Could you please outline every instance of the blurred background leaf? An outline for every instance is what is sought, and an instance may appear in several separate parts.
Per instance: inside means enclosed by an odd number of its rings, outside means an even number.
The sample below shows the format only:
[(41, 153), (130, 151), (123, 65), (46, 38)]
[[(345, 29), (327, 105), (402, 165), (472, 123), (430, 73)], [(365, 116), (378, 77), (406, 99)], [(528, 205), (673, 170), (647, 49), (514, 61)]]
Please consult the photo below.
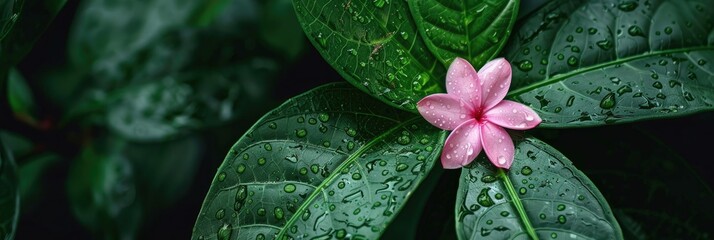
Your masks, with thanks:
[(19, 213), (19, 197), (17, 185), (17, 178), (16, 167), (11, 154), (3, 143), (2, 139), (0, 137), (0, 239), (13, 239), (15, 234), (15, 230)]

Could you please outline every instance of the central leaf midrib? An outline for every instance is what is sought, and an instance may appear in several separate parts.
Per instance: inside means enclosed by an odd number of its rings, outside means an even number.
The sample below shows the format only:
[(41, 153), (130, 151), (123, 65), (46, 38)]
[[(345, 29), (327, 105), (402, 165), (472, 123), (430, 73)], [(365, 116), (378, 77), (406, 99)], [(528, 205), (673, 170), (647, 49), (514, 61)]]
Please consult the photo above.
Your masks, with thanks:
[(634, 60), (655, 56), (663, 54), (686, 52), (704, 50), (714, 50), (714, 46), (701, 46), (697, 47), (682, 48), (660, 51), (653, 51), (638, 55), (623, 58), (582, 68), (565, 73), (558, 74), (551, 78), (542, 80), (526, 86), (510, 91), (507, 95), (508, 98), (513, 98), (519, 95), (540, 87), (548, 85), (566, 80), (572, 76), (588, 72)]
[(280, 239), (286, 235), (287, 229), (297, 221), (301, 217), (303, 212), (310, 206), (310, 203), (323, 193), (323, 190), (335, 180), (340, 174), (343, 169), (347, 167), (363, 154), (366, 151), (381, 140), (410, 123), (421, 118), (420, 116), (416, 116), (396, 125), (382, 134), (374, 138), (351, 154), (336, 168), (332, 172), (320, 185), (316, 186), (315, 190), (311, 193), (289, 219), (284, 226), (281, 227), (281, 231), (276, 235), (276, 239)]

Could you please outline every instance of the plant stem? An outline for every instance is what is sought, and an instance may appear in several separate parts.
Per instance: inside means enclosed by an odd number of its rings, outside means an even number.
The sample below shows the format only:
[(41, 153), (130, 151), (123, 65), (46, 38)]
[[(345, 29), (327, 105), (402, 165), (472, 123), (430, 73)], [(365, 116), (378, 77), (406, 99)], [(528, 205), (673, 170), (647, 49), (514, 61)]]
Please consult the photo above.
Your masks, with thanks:
[(514, 187), (508, 176), (502, 168), (498, 168), (498, 175), (502, 178), (505, 185), (510, 198), (512, 201), (523, 223), (523, 226), (530, 237), (534, 240), (539, 240), (534, 228), (532, 226), (526, 213), (523, 205), (519, 197), (516, 192)]

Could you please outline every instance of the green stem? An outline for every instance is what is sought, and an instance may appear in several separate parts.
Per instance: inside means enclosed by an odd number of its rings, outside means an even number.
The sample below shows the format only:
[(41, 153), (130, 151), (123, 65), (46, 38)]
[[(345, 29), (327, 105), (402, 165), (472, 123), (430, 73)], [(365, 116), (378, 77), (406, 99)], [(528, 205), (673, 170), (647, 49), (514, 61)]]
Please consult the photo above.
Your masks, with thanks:
[(526, 213), (523, 205), (515, 190), (515, 189), (508, 176), (502, 168), (498, 168), (498, 175), (502, 178), (505, 185), (507, 189), (509, 196), (518, 212), (519, 215), (523, 222), (523, 226), (526, 230), (531, 239), (535, 240), (539, 240), (534, 228), (532, 226)]

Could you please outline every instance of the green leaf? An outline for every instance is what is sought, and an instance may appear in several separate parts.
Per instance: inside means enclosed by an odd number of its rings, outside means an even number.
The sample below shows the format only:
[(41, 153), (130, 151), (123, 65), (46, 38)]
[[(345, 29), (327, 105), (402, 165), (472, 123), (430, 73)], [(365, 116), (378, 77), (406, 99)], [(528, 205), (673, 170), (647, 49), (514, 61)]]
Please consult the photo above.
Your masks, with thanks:
[(0, 43), (0, 66), (12, 66), (18, 63), (31, 50), (33, 45), (39, 38), (65, 4), (67, 0), (28, 0), (23, 3), (18, 1), (14, 4), (23, 4), (21, 13), (18, 16), (15, 12), (11, 21), (17, 21), (11, 31), (7, 33)]
[(499, 0), (495, 1), (475, 0), (465, 0), (461, 1), (449, 0), (445, 1), (429, 0), (416, 0), (408, 2), (420, 33), (432, 53), (447, 67), (455, 57), (465, 58), (477, 69), (498, 55), (500, 51), (507, 41), (517, 17), (519, 1), (515, 0)]
[(45, 183), (50, 179), (44, 178), (47, 171), (52, 167), (58, 163), (61, 159), (58, 155), (48, 153), (30, 157), (27, 158), (19, 164), (18, 170), (19, 180), (19, 189), (22, 202), (22, 209), (24, 213), (35, 207), (40, 201), (47, 189), (46, 190)]
[(714, 14), (714, 6), (708, 1), (694, 1), (667, 0), (648, 3), (630, 1), (576, 1), (560, 0), (551, 2), (532, 14), (516, 31), (505, 55), (513, 65), (513, 82), (508, 97), (529, 105), (537, 111), (543, 120), (542, 127), (578, 127), (637, 121), (647, 119), (679, 116), (714, 109), (714, 37)]
[(328, 84), (291, 99), (259, 120), (231, 149), (218, 171), (205, 200), (194, 228), (193, 239), (251, 239), (264, 237), (280, 239), (284, 237), (309, 239), (317, 237), (330, 238), (376, 239), (383, 232), (430, 170), (438, 157), (446, 133), (431, 126), (419, 117), (387, 106), (346, 84)]
[(10, 32), (17, 21), (17, 19), (21, 11), (24, 0), (19, 0), (15, 1), (3, 1), (0, 5), (0, 11), (2, 12), (0, 15), (0, 42)]
[[(665, 143), (630, 125), (626, 125), (599, 129), (582, 129), (563, 131), (553, 142), (575, 159), (579, 160), (582, 167), (600, 188), (601, 192), (607, 199), (622, 227), (623, 231), (628, 239), (707, 239), (712, 236), (711, 224), (714, 220), (714, 204), (714, 193), (709, 185), (703, 181), (685, 160)], [(578, 141), (566, 140), (578, 137)], [(702, 122), (711, 123), (711, 118)], [(602, 149), (593, 154), (593, 149)], [(708, 169), (700, 172), (708, 173)], [(659, 129), (652, 126), (652, 130)], [(578, 136), (589, 136), (584, 138)]]
[(3, 143), (2, 139), (0, 139), (0, 239), (10, 240), (14, 238), (15, 231), (19, 214), (20, 206), (16, 168), (12, 155)]
[(462, 171), (456, 208), (456, 222), (458, 239), (481, 239), (487, 237), (495, 239), (527, 239), (529, 235), (536, 234), (541, 239), (569, 239), (573, 238), (598, 239), (622, 239), (622, 232), (606, 201), (597, 189), (584, 174), (574, 167), (568, 159), (555, 149), (535, 138), (516, 139), (516, 154), (511, 170), (500, 174), (483, 155)]
[(416, 103), (425, 96), (433, 93), (444, 92), (445, 69), (429, 51), (417, 30), (406, 1), (374, 0), (344, 0), (338, 1), (316, 0), (293, 0), (298, 19), (309, 39), (327, 62), (349, 82), (358, 88), (392, 106), (416, 112)]
[(30, 88), (27, 84), (25, 79), (17, 69), (13, 68), (9, 70), (8, 79), (8, 91), (7, 93), (8, 101), (12, 110), (16, 114), (31, 117), (33, 112), (35, 108), (33, 96)]

